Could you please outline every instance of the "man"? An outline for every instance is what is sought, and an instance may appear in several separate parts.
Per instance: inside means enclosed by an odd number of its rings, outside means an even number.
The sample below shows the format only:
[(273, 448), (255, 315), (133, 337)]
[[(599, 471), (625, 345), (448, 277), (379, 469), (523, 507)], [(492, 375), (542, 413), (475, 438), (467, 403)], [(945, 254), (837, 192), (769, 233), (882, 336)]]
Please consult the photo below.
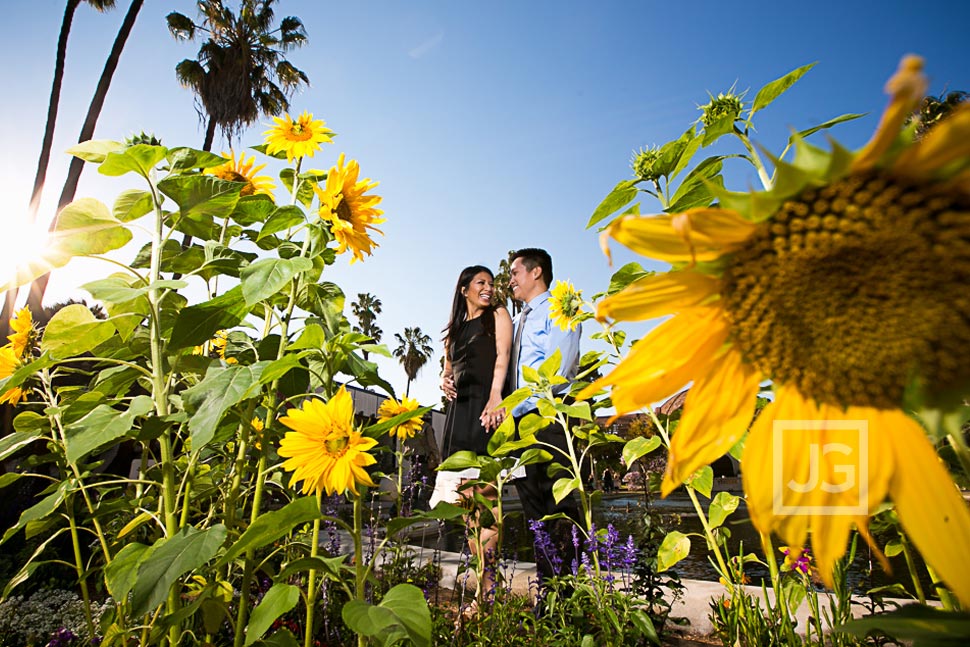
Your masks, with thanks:
[[(537, 370), (558, 348), (562, 357), (559, 374), (571, 381), (578, 372), (581, 329), (563, 331), (550, 320), (549, 309), (551, 296), (549, 290), (553, 277), (551, 256), (543, 249), (526, 248), (515, 252), (510, 268), (510, 287), (514, 298), (524, 305), (514, 323), (512, 353), (509, 364), (508, 385), (510, 391), (523, 386), (522, 369), (525, 365)], [(553, 496), (552, 485), (562, 474), (549, 477), (548, 472), (549, 463), (541, 463), (526, 466), (526, 477), (515, 482), (525, 517), (531, 522), (547, 515), (562, 513), (575, 520), (579, 518), (575, 499), (570, 496), (557, 504)], [(572, 555), (571, 523), (567, 518), (545, 522), (545, 527), (560, 557), (568, 564)], [(539, 431), (536, 436), (539, 442), (550, 444), (566, 452), (565, 429), (560, 424), (552, 424)], [(537, 398), (533, 396), (515, 407), (511, 412), (517, 425), (522, 418), (537, 409)], [(552, 564), (542, 556), (536, 555), (537, 571), (541, 578), (555, 575)], [(554, 461), (565, 462), (562, 454), (552, 451)], [(568, 383), (557, 386), (557, 394), (568, 390)]]

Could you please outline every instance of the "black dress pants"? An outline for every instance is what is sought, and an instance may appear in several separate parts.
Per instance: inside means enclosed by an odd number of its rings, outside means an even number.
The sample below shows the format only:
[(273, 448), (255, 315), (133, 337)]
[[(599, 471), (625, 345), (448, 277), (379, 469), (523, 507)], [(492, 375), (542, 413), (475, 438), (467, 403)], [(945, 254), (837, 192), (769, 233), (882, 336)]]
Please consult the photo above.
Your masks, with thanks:
[[(548, 476), (548, 469), (552, 462), (558, 462), (564, 465), (569, 464), (564, 456), (568, 455), (565, 432), (560, 424), (553, 424), (537, 432), (536, 437), (539, 442), (553, 445), (564, 453), (553, 451), (546, 447), (540, 447), (553, 455), (552, 461), (527, 465), (525, 477), (515, 482), (526, 521), (540, 520), (545, 516), (560, 513), (564, 514), (569, 518), (551, 520), (543, 522), (545, 530), (549, 535), (556, 552), (561, 560), (563, 568), (567, 570), (576, 553), (572, 541), (572, 526), (580, 520), (579, 509), (574, 492), (556, 504), (553, 494), (553, 485), (555, 481), (568, 475), (560, 472), (553, 476)], [(540, 580), (559, 574), (549, 558), (537, 551), (535, 559)], [(520, 422), (517, 417), (516, 426)]]

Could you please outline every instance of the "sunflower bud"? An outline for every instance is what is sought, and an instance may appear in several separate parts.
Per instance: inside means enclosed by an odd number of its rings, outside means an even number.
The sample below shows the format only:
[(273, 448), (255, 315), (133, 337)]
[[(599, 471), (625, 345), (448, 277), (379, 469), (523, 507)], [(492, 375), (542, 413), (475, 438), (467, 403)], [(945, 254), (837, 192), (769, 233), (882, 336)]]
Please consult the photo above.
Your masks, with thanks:
[(155, 146), (161, 146), (162, 144), (161, 140), (152, 134), (147, 134), (144, 132), (127, 137), (125, 141), (125, 146), (130, 147), (141, 144), (145, 144)]
[(701, 120), (706, 128), (730, 118), (731, 123), (739, 118), (743, 108), (743, 104), (740, 97), (734, 94), (732, 90), (725, 94), (720, 92), (716, 98), (711, 95), (711, 99), (709, 103), (699, 108), (702, 112)]
[(652, 147), (647, 149), (642, 149), (635, 151), (631, 159), (631, 166), (635, 176), (644, 181), (656, 181), (661, 175), (656, 169), (660, 154), (660, 149), (656, 147)]

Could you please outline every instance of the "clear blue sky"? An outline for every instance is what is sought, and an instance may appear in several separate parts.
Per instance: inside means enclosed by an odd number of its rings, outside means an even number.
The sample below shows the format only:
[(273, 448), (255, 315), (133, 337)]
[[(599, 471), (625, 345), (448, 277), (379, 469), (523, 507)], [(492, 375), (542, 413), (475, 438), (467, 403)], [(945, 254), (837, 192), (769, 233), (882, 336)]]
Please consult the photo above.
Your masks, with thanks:
[[(465, 265), (481, 263), (494, 267), (510, 248), (541, 245), (553, 253), (556, 278), (570, 279), (588, 295), (606, 288), (611, 271), (599, 250), (596, 233), (583, 229), (591, 212), (616, 182), (628, 178), (631, 150), (677, 137), (699, 114), (696, 107), (733, 84), (752, 91), (798, 66), (817, 60), (815, 70), (757, 118), (756, 142), (778, 153), (792, 128), (802, 129), (846, 112), (869, 112), (869, 116), (832, 131), (846, 146), (859, 147), (870, 134), (885, 103), (882, 86), (905, 52), (925, 56), (933, 94), (949, 89), (970, 90), (969, 2), (821, 1), (810, 3), (761, 2), (547, 1), (517, 2), (426, 1), (314, 2), (282, 0), (277, 15), (298, 14), (305, 23), (311, 44), (289, 56), (310, 77), (311, 87), (292, 100), (293, 111), (310, 110), (340, 134), (310, 165), (328, 168), (342, 151), (361, 162), (362, 173), (379, 181), (387, 222), (374, 257), (350, 267), (343, 258), (327, 273), (351, 298), (367, 290), (384, 302), (378, 321), (389, 346), (405, 326), (418, 326), (435, 339), (436, 353), (411, 390), (425, 404), (436, 404), (440, 336), (457, 274)], [(163, 15), (174, 9), (195, 16), (192, 1), (147, 1), (119, 66), (95, 137), (116, 140), (142, 130), (158, 134), (166, 145), (201, 145), (203, 136), (190, 93), (177, 85), (173, 66), (183, 58), (194, 58), (199, 44), (175, 42), (167, 32)], [(9, 226), (23, 221), (41, 140), (63, 1), (14, 2), (5, 12), (9, 22), (0, 50), (8, 70), (2, 122), (2, 217)], [(66, 172), (67, 157), (59, 153), (74, 143), (107, 53), (129, 2), (119, 0), (117, 9), (101, 16), (85, 5), (78, 10), (68, 49), (67, 73), (42, 218), (47, 221)], [(110, 202), (131, 180), (103, 178), (88, 168), (77, 193)], [(63, 299), (78, 283), (94, 278), (87, 265), (75, 263), (56, 273), (48, 294)], [(728, 177), (736, 190), (757, 184), (756, 175), (739, 162)], [(403, 393), (404, 370), (390, 360), (382, 364), (382, 375)], [(241, 138), (244, 146), (261, 143), (262, 124)], [(620, 252), (617, 266), (635, 258)]]

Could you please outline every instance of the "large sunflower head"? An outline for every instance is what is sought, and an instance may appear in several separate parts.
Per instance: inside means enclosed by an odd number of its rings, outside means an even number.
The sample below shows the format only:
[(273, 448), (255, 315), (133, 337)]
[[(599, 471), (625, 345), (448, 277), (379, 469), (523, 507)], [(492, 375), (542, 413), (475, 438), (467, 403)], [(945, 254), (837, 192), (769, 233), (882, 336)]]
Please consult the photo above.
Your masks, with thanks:
[[(20, 359), (11, 343), (0, 347), (0, 380), (10, 377), (21, 365)], [(24, 391), (19, 387), (15, 387), (5, 391), (0, 397), (0, 404), (7, 403), (14, 405), (25, 399)]]
[(579, 316), (582, 312), (582, 304), (581, 291), (577, 291), (569, 281), (558, 281), (552, 289), (549, 310), (549, 315), (553, 322), (562, 330), (575, 330), (581, 321)]
[(378, 246), (371, 237), (370, 231), (384, 233), (375, 226), (384, 222), (383, 211), (376, 207), (382, 200), (381, 196), (366, 193), (379, 184), (369, 179), (358, 180), (359, 166), (357, 160), (351, 160), (344, 165), (345, 157), (343, 153), (338, 158), (337, 165), (331, 168), (328, 174), (325, 187), (313, 185), (320, 202), (319, 217), (331, 223), (331, 230), (339, 246), (337, 252), (343, 253), (349, 250), (352, 254), (351, 263), (362, 260), (364, 254), (371, 255), (373, 248)]
[(311, 113), (304, 111), (295, 121), (288, 113), (282, 117), (274, 117), (275, 126), (264, 132), (266, 145), (266, 152), (271, 155), (283, 151), (291, 164), (294, 158), (312, 157), (321, 148), (320, 144), (332, 142), (333, 131), (326, 128), (324, 120), (314, 120)]
[(17, 312), (14, 317), (8, 322), (13, 333), (8, 336), (8, 339), (13, 348), (15, 355), (18, 359), (23, 359), (32, 351), (33, 347), (37, 340), (37, 331), (33, 323), (31, 314), (29, 308), (25, 307)]
[[(400, 415), (416, 411), (420, 406), (417, 400), (404, 396), (400, 402), (392, 398), (386, 399), (378, 409), (379, 422), (390, 420)], [(417, 416), (397, 425), (390, 430), (390, 435), (404, 440), (412, 437), (423, 428), (424, 423), (421, 417)]]
[(257, 194), (263, 194), (273, 197), (273, 191), (275, 184), (269, 176), (260, 176), (256, 174), (267, 165), (254, 166), (255, 157), (247, 158), (244, 153), (240, 153), (238, 159), (233, 151), (223, 152), (222, 156), (228, 160), (225, 164), (205, 169), (204, 174), (213, 175), (223, 180), (246, 183), (239, 195), (246, 196)]
[(353, 428), (353, 401), (343, 386), (327, 403), (317, 399), (307, 399), (300, 409), (293, 409), (278, 420), (292, 431), (286, 433), (280, 443), (278, 454), (286, 459), (282, 468), (293, 472), (292, 483), (303, 481), (302, 492), (306, 494), (326, 491), (327, 495), (349, 491), (358, 494), (357, 485), (375, 486), (365, 468), (377, 461), (368, 451), (378, 444), (376, 440), (364, 436)]
[(887, 497), (894, 500), (901, 522), (924, 556), (965, 603), (970, 601), (970, 565), (955, 547), (970, 545), (970, 514), (922, 429), (902, 411), (904, 394), (921, 391), (932, 405), (966, 394), (970, 381), (970, 366), (959, 360), (970, 342), (970, 107), (962, 104), (918, 141), (905, 123), (927, 89), (920, 58), (906, 57), (886, 87), (892, 98), (870, 142), (855, 154), (836, 144), (828, 152), (797, 140), (794, 163), (778, 161), (771, 191), (739, 194), (718, 190), (719, 206), (651, 217), (629, 216), (613, 222), (604, 234), (645, 255), (675, 264), (674, 271), (644, 278), (600, 303), (598, 317), (637, 320), (675, 314), (635, 345), (625, 360), (582, 394), (610, 385), (617, 414), (651, 405), (693, 382), (675, 435), (663, 489), (669, 493), (700, 467), (720, 457), (739, 441), (750, 425), (761, 381), (772, 380), (776, 397), (753, 424), (744, 449), (742, 470), (751, 518), (762, 533), (778, 532), (789, 545), (802, 545), (809, 533), (822, 577), (828, 581), (853, 524), (866, 536), (867, 514)]

